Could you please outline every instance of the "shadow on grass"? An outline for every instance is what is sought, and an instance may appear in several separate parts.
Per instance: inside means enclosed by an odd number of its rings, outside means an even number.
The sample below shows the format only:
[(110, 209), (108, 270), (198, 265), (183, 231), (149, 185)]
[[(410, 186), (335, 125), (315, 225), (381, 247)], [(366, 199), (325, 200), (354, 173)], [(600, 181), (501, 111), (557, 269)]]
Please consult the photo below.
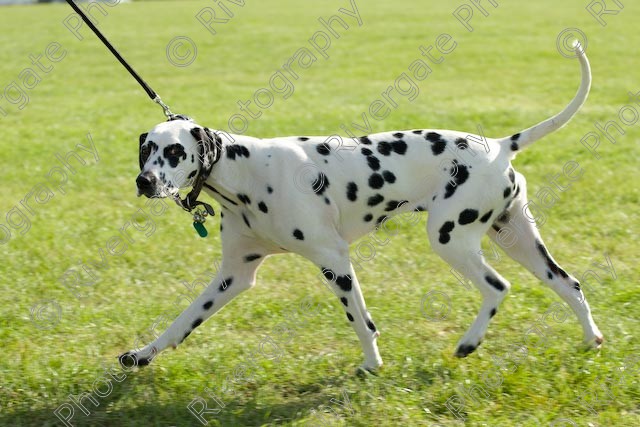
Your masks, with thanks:
[[(166, 396), (167, 390), (156, 392), (154, 384), (148, 384), (149, 390), (140, 392), (141, 386), (146, 384), (145, 378), (135, 378), (114, 388), (111, 394), (102, 399), (93, 394), (100, 406), (96, 407), (86, 398), (82, 402), (86, 409), (91, 412), (88, 416), (68, 399), (61, 401), (54, 401), (52, 405), (35, 409), (24, 406), (8, 411), (5, 407), (0, 417), (0, 426), (30, 427), (35, 426), (89, 426), (93, 427), (132, 426), (204, 426), (186, 407), (197, 394), (175, 396), (175, 404), (157, 404), (147, 401), (161, 394)], [(243, 401), (230, 395), (224, 399), (225, 406), (219, 414), (202, 414), (208, 426), (242, 426), (287, 425), (295, 424), (296, 420), (308, 417), (311, 411), (328, 402), (328, 397), (321, 391), (317, 394), (306, 394), (287, 402), (272, 404), (264, 404), (254, 398)], [(67, 425), (56, 417), (53, 411), (66, 402), (74, 407), (74, 414)], [(210, 396), (202, 395), (207, 401), (209, 410), (219, 408)], [(299, 389), (313, 389), (314, 385), (301, 383), (294, 386)]]

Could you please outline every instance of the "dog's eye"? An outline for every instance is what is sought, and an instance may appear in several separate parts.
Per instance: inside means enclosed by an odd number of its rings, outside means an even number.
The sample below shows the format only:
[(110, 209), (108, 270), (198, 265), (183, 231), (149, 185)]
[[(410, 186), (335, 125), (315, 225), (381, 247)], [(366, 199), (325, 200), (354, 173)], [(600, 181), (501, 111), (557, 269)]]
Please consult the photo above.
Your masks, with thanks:
[(151, 146), (147, 145), (140, 148), (139, 159), (139, 166), (141, 170), (148, 159), (151, 153)]
[(151, 148), (147, 145), (148, 146), (143, 146), (141, 149), (141, 157), (143, 161), (143, 163), (145, 163), (149, 156), (151, 151)]

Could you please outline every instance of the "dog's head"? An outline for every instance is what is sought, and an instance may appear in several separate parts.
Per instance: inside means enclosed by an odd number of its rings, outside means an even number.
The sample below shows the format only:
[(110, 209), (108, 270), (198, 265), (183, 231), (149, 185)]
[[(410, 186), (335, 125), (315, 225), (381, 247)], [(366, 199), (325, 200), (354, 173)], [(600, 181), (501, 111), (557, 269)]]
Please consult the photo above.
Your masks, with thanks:
[(196, 178), (201, 171), (209, 170), (220, 153), (215, 141), (220, 139), (208, 129), (200, 126), (189, 120), (171, 120), (157, 125), (149, 132), (140, 135), (139, 157), (140, 173), (136, 180), (138, 196), (144, 195), (148, 197), (164, 197), (176, 195), (180, 189), (193, 185)]

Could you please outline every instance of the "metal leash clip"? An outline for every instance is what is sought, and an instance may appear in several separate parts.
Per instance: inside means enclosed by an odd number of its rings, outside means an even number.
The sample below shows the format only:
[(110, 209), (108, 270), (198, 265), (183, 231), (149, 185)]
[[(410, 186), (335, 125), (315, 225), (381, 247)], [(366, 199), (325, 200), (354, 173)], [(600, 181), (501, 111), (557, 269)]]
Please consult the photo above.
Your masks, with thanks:
[(207, 237), (208, 233), (204, 225), (206, 221), (206, 217), (208, 216), (208, 212), (205, 210), (195, 210), (193, 216), (193, 225), (199, 236), (203, 238)]

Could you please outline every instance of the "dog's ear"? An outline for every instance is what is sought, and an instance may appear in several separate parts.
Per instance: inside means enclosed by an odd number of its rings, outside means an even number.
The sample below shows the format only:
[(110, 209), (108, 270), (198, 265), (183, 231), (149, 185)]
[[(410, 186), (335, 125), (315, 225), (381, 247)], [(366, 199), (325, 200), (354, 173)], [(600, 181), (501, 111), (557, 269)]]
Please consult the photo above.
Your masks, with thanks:
[(147, 137), (148, 133), (142, 133), (139, 138), (139, 166), (141, 171), (147, 159), (148, 155), (143, 158), (141, 148)]

